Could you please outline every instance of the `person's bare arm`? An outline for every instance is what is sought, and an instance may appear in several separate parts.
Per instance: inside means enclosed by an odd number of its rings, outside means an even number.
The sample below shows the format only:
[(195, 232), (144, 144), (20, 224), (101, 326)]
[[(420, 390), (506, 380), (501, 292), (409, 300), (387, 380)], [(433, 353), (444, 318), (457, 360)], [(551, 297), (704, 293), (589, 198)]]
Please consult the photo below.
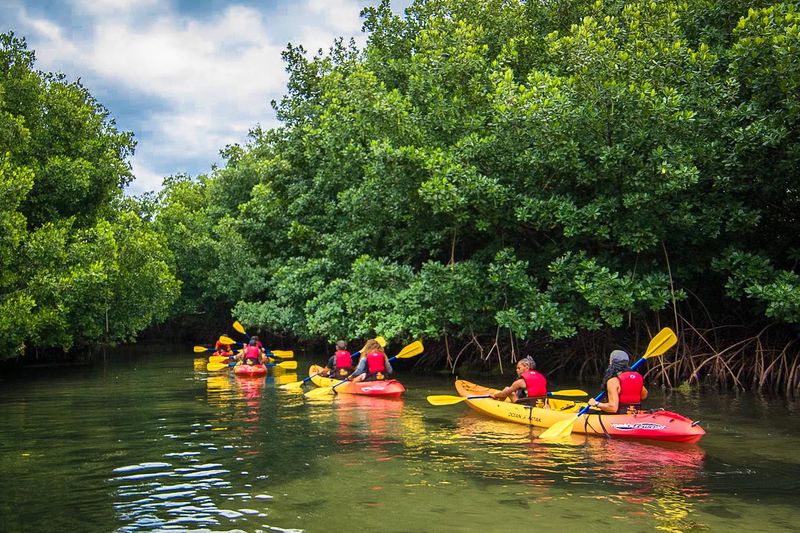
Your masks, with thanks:
[(525, 382), (523, 379), (519, 379), (514, 381), (511, 385), (496, 393), (492, 394), (492, 398), (497, 399), (502, 399), (506, 398), (514, 393), (521, 388), (525, 387)]
[(608, 380), (607, 385), (607, 402), (598, 402), (591, 398), (588, 403), (592, 406), (594, 406), (605, 412), (612, 413), (616, 413), (619, 406), (620, 383), (618, 377), (613, 377)]

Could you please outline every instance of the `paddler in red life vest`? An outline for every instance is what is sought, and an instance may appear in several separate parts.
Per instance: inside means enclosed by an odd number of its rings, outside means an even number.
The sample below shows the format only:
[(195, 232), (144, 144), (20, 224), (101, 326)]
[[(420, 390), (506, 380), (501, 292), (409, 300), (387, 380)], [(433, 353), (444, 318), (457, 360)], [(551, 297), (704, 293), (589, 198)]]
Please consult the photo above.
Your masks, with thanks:
[(519, 379), (515, 380), (511, 385), (496, 393), (492, 394), (492, 398), (497, 399), (503, 399), (510, 396), (513, 402), (517, 402), (526, 399), (539, 398), (541, 403), (546, 407), (546, 403), (540, 400), (546, 399), (547, 393), (547, 384), (546, 379), (543, 374), (535, 370), (537, 365), (531, 356), (527, 356), (517, 362), (516, 369)]
[[(225, 344), (221, 342), (218, 337), (218, 339), (215, 344), (215, 350), (213, 355), (231, 357), (235, 356), (233, 352), (230, 344)], [(227, 337), (227, 333), (221, 335)]]
[(589, 405), (598, 408), (604, 412), (616, 414), (634, 412), (640, 408), (642, 400), (647, 398), (648, 392), (643, 383), (643, 376), (637, 372), (630, 370), (628, 354), (621, 350), (613, 350), (610, 355), (609, 366), (603, 378), (603, 387), (606, 391), (606, 402), (598, 402), (593, 398), (588, 401)]
[(247, 346), (245, 346), (237, 357), (243, 364), (250, 365), (258, 364), (262, 362), (262, 354), (257, 345), (258, 340), (252, 337)]
[(330, 357), (322, 374), (326, 376), (336, 377), (340, 379), (346, 378), (353, 370), (353, 366), (351, 354), (347, 349), (347, 343), (343, 340), (339, 340), (336, 344), (336, 351), (334, 355)]
[(266, 351), (261, 342), (257, 336), (252, 336), (250, 340), (255, 341), (257, 347), (261, 355), (260, 358), (260, 362), (263, 364), (271, 361), (267, 355), (266, 356)]
[(374, 339), (369, 339), (361, 350), (362, 356), (355, 371), (347, 379), (357, 382), (362, 381), (385, 380), (387, 375), (393, 372), (392, 368), (382, 346)]

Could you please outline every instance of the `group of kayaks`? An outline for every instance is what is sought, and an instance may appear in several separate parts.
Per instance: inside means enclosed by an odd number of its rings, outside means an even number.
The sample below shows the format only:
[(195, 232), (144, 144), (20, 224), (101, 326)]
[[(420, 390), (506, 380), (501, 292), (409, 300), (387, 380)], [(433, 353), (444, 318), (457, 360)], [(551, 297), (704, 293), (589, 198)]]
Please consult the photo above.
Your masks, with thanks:
[[(675, 442), (698, 442), (706, 432), (697, 423), (677, 413), (664, 410), (627, 414), (612, 414), (592, 412), (574, 421), (572, 432), (618, 438), (642, 439)], [(557, 423), (574, 417), (587, 403), (549, 397), (545, 405), (539, 406), (505, 400), (497, 400), (487, 397), (468, 399), (473, 397), (489, 395), (499, 391), (464, 380), (455, 380), (456, 391), (473, 410), (496, 419), (542, 428), (548, 428)], [(313, 364), (309, 369), (309, 380), (318, 387), (337, 387), (338, 393), (394, 398), (400, 397), (407, 389), (395, 379), (377, 381), (349, 382), (320, 376), (323, 367)]]
[[(611, 414), (598, 411), (590, 411), (586, 402), (560, 398), (554, 396), (531, 403), (516, 403), (508, 399), (498, 400), (490, 396), (500, 390), (486, 387), (464, 380), (455, 380), (455, 389), (460, 397), (448, 397), (455, 401), (437, 404), (431, 401), (435, 405), (463, 402), (475, 411), (499, 420), (542, 428), (568, 428), (569, 432), (618, 438), (641, 439), (661, 441), (691, 443), (699, 441), (705, 433), (698, 422), (677, 413), (665, 410), (643, 411), (619, 414)], [(396, 379), (369, 381), (348, 381), (323, 376), (324, 366), (311, 365), (306, 379), (282, 387), (298, 389), (309, 380), (318, 387), (314, 392), (331, 392), (389, 398), (399, 398), (407, 389)], [(243, 377), (262, 377), (267, 374), (267, 367), (261, 364), (251, 365), (239, 364), (232, 368), (235, 375)], [(422, 344), (417, 341), (402, 350), (395, 358), (412, 357), (422, 352)], [(652, 343), (648, 353), (663, 352), (664, 346), (653, 348)]]

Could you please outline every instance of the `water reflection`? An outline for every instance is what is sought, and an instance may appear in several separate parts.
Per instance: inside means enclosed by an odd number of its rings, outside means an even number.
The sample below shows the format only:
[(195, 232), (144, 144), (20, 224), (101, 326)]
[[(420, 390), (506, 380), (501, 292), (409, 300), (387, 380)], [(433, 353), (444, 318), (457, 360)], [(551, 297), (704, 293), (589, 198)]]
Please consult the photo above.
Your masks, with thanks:
[(205, 400), (210, 409), (206, 422), (189, 423), (185, 420), (176, 421), (174, 430), (168, 431), (170, 424), (162, 418), (163, 429), (162, 442), (152, 446), (153, 450), (169, 448), (156, 460), (115, 467), (109, 482), (114, 486), (115, 499), (114, 508), (122, 525), (117, 531), (210, 530), (230, 530), (243, 526), (247, 529), (258, 527), (271, 528), (265, 524), (273, 497), (257, 489), (269, 477), (258, 473), (251, 474), (247, 469), (257, 467), (253, 457), (260, 453), (262, 437), (259, 431), (263, 426), (265, 379), (237, 378), (229, 373), (208, 375), (205, 379)]
[[(535, 438), (542, 430), (485, 418), (470, 412), (459, 419), (455, 429), (463, 444), (471, 444), (476, 453), (456, 458), (460, 466), (479, 476), (516, 481), (528, 487), (527, 495), (539, 501), (560, 493), (565, 482), (571, 486), (584, 485), (591, 489), (601, 483), (613, 490), (597, 497), (619, 505), (635, 505), (629, 513), (631, 518), (644, 514), (651, 516), (657, 529), (671, 532), (703, 527), (692, 518), (697, 503), (702, 503), (707, 495), (702, 484), (705, 451), (695, 444), (650, 443), (572, 435), (566, 443), (546, 443)], [(452, 445), (453, 441), (446, 432), (436, 433), (433, 444)]]

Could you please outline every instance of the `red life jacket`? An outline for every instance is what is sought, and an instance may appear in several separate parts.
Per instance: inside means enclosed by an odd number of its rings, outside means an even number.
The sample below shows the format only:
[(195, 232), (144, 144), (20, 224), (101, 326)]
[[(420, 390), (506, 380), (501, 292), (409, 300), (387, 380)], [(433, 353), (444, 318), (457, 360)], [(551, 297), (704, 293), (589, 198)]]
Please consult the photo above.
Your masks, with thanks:
[(215, 346), (217, 350), (229, 351), (230, 349), (230, 345), (228, 344), (224, 344), (217, 340)]
[(525, 380), (527, 396), (529, 397), (546, 396), (547, 394), (546, 378), (540, 373), (534, 370), (526, 370), (521, 377)]
[(335, 354), (335, 369), (346, 368), (352, 368), (352, 361), (350, 352), (345, 350), (338, 350)]
[(619, 402), (621, 406), (623, 404), (630, 405), (640, 404), (642, 397), (643, 379), (642, 375), (634, 371), (626, 371), (617, 376), (620, 382), (620, 387)]
[(368, 372), (369, 373), (385, 372), (385, 354), (378, 352), (373, 352), (366, 356), (367, 360)]
[(248, 345), (244, 350), (244, 360), (250, 359), (254, 359), (257, 361), (259, 360), (260, 352), (257, 346), (252, 346)]

